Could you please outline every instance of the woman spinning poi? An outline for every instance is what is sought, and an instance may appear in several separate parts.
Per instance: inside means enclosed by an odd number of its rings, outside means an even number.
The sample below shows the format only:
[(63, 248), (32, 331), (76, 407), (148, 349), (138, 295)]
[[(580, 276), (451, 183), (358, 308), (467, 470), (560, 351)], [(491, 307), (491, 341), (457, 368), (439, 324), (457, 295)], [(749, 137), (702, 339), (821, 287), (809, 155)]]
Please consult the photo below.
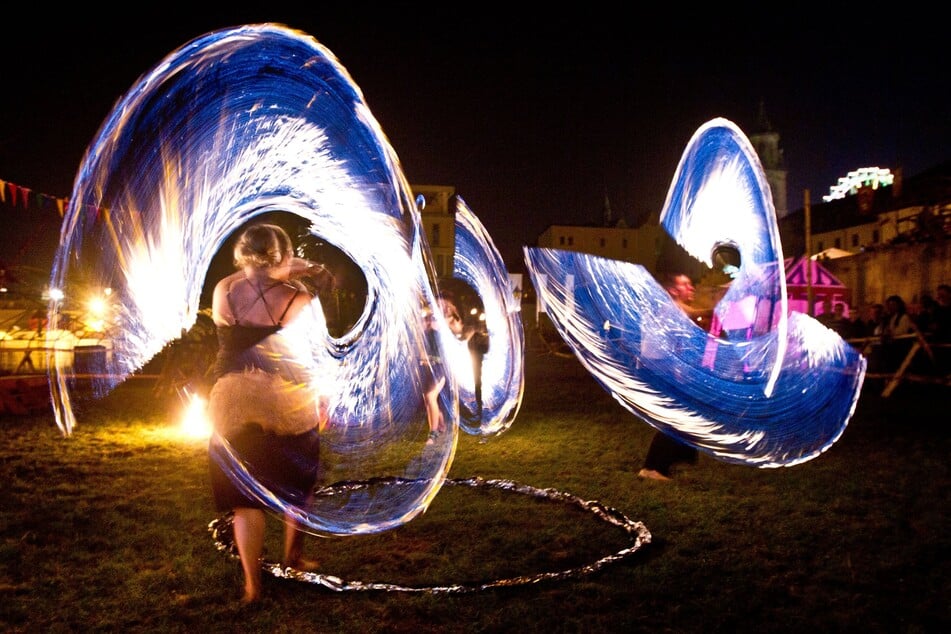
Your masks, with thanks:
[[(259, 562), (263, 552), (266, 505), (234, 481), (228, 447), (267, 488), (282, 493), (288, 501), (301, 506), (308, 499), (317, 480), (320, 430), (328, 420), (327, 397), (314, 395), (322, 386), (315, 385), (307, 370), (288, 356), (290, 349), (280, 337), (282, 327), (309, 311), (320, 310), (303, 284), (292, 278), (312, 266), (308, 261), (294, 258), (291, 241), (281, 226), (259, 223), (246, 229), (236, 242), (233, 259), (239, 270), (216, 283), (213, 298), (213, 318), (217, 327), (219, 348), (214, 369), (216, 381), (210, 393), (209, 414), (216, 430), (209, 443), (211, 481), (216, 510), (234, 512), (233, 531), (244, 574), (244, 604), (261, 598), (261, 568)], [(286, 511), (283, 565), (305, 571), (316, 570), (317, 564), (302, 557), (302, 533), (294, 516)]]
[[(289, 214), (304, 224), (308, 235), (337, 248), (363, 273), (367, 288), (362, 311), (343, 333), (330, 335), (322, 311), (284, 282), (294, 272), (282, 269), (290, 253), (287, 239), (271, 236), (278, 248), (248, 249), (259, 253), (226, 282), (229, 291), (216, 295), (216, 322), (233, 333), (223, 337), (229, 357), (219, 364), (213, 406), (228, 402), (217, 394), (230, 387), (248, 402), (241, 419), (217, 412), (219, 431), (211, 452), (216, 466), (241, 494), (221, 499), (221, 508), (266, 508), (277, 515), (294, 517), (302, 531), (321, 536), (371, 534), (399, 527), (425, 511), (445, 481), (459, 431), (453, 396), (438, 403), (446, 423), (445, 442), (429, 448), (421, 421), (424, 365), (405, 362), (423, 355), (421, 307), (435, 308), (430, 259), (412, 197), (397, 158), (348, 73), (325, 47), (306, 34), (275, 24), (261, 24), (212, 32), (185, 44), (150, 70), (119, 100), (93, 140), (78, 171), (49, 285), (77, 298), (89, 286), (111, 288), (114, 304), (112, 348), (96, 370), (95, 396), (102, 396), (140, 369), (195, 323), (207, 271), (223, 245), (266, 213)], [(71, 366), (51, 363), (50, 381), (56, 423), (67, 437), (76, 427)], [(303, 447), (282, 437), (314, 433), (318, 399), (295, 387), (310, 384), (315, 393), (332, 393), (327, 426), (319, 436), (319, 459), (327, 493), (307, 497), (318, 462), (316, 437)], [(288, 475), (253, 455), (269, 429), (267, 441), (293, 457), (306, 456)], [(282, 405), (274, 411), (254, 412), (262, 401), (247, 385), (255, 382)], [(51, 328), (64, 307), (59, 303), (50, 305)], [(251, 356), (257, 372), (243, 373), (243, 356)], [(284, 564), (300, 558), (289, 544)], [(258, 591), (252, 578), (245, 591), (250, 600)], [(262, 515), (252, 512), (246, 525), (253, 529)], [(246, 327), (276, 331), (239, 334)], [(215, 525), (232, 530), (231, 517)], [(340, 484), (367, 482), (362, 488)]]

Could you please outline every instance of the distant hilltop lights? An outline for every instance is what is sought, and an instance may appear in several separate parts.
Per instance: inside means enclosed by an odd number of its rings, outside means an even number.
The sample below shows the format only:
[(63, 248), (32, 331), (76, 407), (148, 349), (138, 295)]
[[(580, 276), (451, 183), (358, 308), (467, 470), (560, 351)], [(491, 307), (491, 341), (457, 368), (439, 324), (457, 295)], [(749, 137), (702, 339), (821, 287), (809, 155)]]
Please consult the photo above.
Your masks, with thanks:
[(881, 186), (888, 186), (893, 184), (894, 177), (888, 168), (867, 167), (849, 172), (847, 176), (839, 178), (837, 184), (831, 187), (828, 195), (823, 196), (823, 201), (827, 202), (856, 194), (860, 188), (869, 186), (874, 190)]

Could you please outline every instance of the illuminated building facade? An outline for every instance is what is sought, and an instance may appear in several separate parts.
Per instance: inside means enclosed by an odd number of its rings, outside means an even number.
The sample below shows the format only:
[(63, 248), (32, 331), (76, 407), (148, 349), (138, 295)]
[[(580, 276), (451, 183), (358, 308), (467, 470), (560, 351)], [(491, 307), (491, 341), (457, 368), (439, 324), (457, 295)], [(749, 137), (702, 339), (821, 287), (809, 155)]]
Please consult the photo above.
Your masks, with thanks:
[(453, 255), (455, 251), (455, 190), (454, 186), (434, 185), (410, 185), (413, 194), (417, 199), (422, 198), (421, 219), (433, 258), (434, 266), (438, 277), (451, 277), (453, 269)]

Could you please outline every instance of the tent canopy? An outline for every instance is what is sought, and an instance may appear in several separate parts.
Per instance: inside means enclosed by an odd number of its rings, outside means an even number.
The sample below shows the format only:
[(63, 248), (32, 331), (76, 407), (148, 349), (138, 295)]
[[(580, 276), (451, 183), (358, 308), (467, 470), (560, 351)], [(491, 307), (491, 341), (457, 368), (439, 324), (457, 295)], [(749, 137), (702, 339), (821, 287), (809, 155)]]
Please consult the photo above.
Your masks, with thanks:
[(845, 250), (833, 247), (831, 247), (811, 256), (811, 260), (835, 259), (852, 256), (853, 253)]
[[(845, 304), (847, 315), (851, 304), (849, 291), (842, 282), (826, 269), (819, 260), (802, 257), (796, 259), (788, 258), (785, 262), (787, 293), (790, 309), (809, 314), (808, 299), (809, 283), (811, 283), (813, 294), (814, 316), (823, 313), (827, 303), (830, 309), (837, 303)], [(811, 281), (807, 276), (811, 270)]]

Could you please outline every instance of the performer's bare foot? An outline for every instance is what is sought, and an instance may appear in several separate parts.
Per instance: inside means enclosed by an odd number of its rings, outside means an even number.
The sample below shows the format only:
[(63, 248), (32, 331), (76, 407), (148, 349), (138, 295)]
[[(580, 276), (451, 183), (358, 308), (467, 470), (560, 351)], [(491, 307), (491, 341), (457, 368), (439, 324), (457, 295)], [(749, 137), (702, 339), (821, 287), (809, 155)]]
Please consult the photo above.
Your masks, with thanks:
[(293, 562), (286, 562), (284, 567), (289, 567), (300, 572), (314, 572), (320, 569), (319, 561), (302, 557)]
[(668, 477), (655, 470), (647, 469), (642, 469), (638, 472), (638, 476), (642, 478), (663, 481), (669, 481), (672, 479)]
[(245, 606), (258, 603), (261, 598), (261, 592), (260, 588), (246, 588), (243, 595), (241, 599), (241, 605)]

